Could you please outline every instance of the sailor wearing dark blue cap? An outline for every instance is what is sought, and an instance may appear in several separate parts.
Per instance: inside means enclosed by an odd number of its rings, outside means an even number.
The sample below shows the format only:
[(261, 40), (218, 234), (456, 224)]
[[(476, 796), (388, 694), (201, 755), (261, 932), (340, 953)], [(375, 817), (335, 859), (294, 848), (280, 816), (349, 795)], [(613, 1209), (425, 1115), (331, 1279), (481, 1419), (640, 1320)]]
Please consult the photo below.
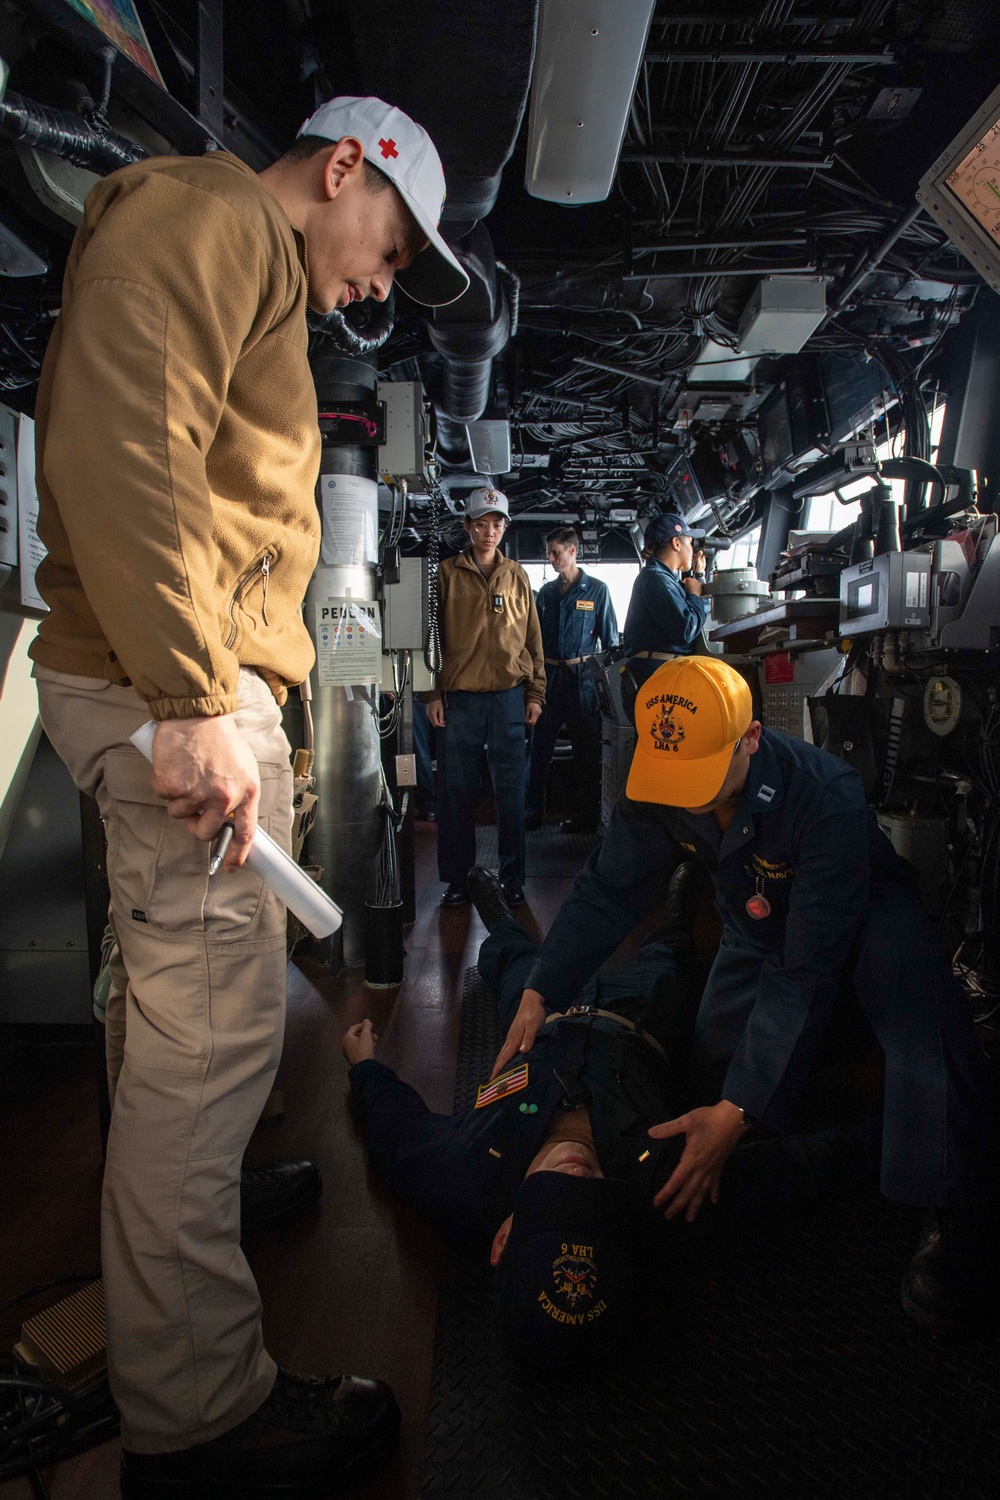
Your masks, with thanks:
[[(631, 967), (591, 981), (561, 1014), (549, 1016), (528, 1052), (481, 1084), (472, 1108), (451, 1117), (432, 1113), (414, 1090), (374, 1057), (376, 1039), (369, 1020), (352, 1027), (344, 1037), (352, 1100), (373, 1165), (398, 1197), (436, 1222), (449, 1237), (490, 1246), (500, 1321), (516, 1352), (529, 1362), (581, 1371), (611, 1351), (634, 1305), (631, 1279), (641, 1236), (662, 1223), (653, 1205), (680, 1160), (679, 1141), (648, 1133), (688, 1104), (687, 1085), (679, 1062), (697, 1001), (697, 985), (690, 982), (690, 905), (682, 888), (694, 870), (688, 864), (671, 885), (674, 920), (650, 939)], [(781, 1139), (744, 1141), (726, 1163), (723, 1196), (699, 1231), (723, 1231), (768, 1211), (802, 1204), (860, 1183), (877, 1170), (878, 1144), (867, 1127)], [(499, 997), (503, 1025), (513, 1017), (539, 948), (505, 906), (497, 883), (483, 870), (472, 870), (469, 889), (490, 932), (478, 955), (480, 971)]]
[(710, 612), (710, 601), (702, 597), (705, 564), (704, 553), (694, 551), (693, 541), (704, 537), (705, 532), (691, 528), (679, 513), (662, 513), (650, 520), (644, 535), (645, 564), (634, 584), (623, 633), (629, 668), (636, 686), (642, 683), (666, 660), (675, 655), (692, 654)]

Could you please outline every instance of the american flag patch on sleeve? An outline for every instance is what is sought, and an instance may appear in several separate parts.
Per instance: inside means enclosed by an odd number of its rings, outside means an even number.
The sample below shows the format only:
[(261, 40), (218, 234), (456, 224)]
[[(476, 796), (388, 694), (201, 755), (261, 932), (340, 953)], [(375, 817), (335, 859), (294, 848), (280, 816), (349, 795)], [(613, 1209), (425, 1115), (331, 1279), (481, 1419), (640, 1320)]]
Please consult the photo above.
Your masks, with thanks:
[(527, 1062), (507, 1071), (488, 1083), (480, 1086), (478, 1090), (475, 1108), (480, 1108), (504, 1098), (527, 1087), (528, 1083), (529, 1068)]

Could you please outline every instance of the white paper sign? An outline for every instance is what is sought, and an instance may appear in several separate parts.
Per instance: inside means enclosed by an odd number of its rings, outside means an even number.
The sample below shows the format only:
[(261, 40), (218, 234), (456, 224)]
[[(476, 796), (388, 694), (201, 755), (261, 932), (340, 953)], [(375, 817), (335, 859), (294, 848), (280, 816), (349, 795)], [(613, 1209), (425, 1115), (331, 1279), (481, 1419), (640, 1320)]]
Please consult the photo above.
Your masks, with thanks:
[(314, 604), (314, 630), (317, 655), (318, 682), (320, 686), (345, 686), (374, 684), (380, 682), (382, 669), (382, 645), (379, 604), (373, 601), (337, 598)]
[(21, 602), (24, 606), (47, 612), (48, 606), (37, 591), (35, 576), (38, 566), (47, 554), (37, 535), (38, 503), (35, 466), (35, 425), (33, 419), (19, 413), (17, 449), (18, 509)]
[(17, 441), (18, 413), (0, 403), (0, 563), (16, 567), (18, 560), (17, 457)]
[(375, 480), (359, 476), (322, 474), (320, 478), (321, 511), (322, 515), (321, 563), (327, 565), (361, 566), (375, 564), (378, 559), (378, 486)]

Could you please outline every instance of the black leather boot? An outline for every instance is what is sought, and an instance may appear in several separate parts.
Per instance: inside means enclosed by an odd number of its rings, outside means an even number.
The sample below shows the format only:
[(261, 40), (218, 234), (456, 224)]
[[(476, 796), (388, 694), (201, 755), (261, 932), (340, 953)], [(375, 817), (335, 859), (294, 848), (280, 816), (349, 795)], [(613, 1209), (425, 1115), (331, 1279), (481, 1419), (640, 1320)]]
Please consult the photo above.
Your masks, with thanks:
[(986, 1299), (987, 1209), (978, 1206), (954, 1205), (928, 1211), (920, 1241), (901, 1286), (901, 1299), (904, 1309), (911, 1318), (933, 1332), (954, 1332), (966, 1327), (981, 1315)]
[(279, 1370), (271, 1395), (253, 1415), (221, 1437), (210, 1442), (174, 1452), (150, 1455), (121, 1451), (121, 1493), (124, 1500), (300, 1500), (317, 1500), (358, 1482), (386, 1462), (398, 1439), (400, 1414), (391, 1389), (383, 1382), (351, 1376), (310, 1379)]
[(497, 877), (491, 872), (481, 867), (473, 867), (468, 878), (469, 892), (478, 915), (490, 932), (502, 921), (512, 917), (512, 911)]
[(276, 1160), (257, 1167), (244, 1167), (241, 1173), (241, 1228), (243, 1232), (270, 1229), (289, 1221), (318, 1201), (322, 1192), (322, 1179), (318, 1166), (310, 1160)]
[(670, 946), (693, 945), (693, 929), (697, 914), (704, 881), (701, 865), (689, 860), (682, 863), (674, 872), (669, 885), (665, 912), (662, 920), (655, 929), (646, 936), (644, 944), (659, 942)]

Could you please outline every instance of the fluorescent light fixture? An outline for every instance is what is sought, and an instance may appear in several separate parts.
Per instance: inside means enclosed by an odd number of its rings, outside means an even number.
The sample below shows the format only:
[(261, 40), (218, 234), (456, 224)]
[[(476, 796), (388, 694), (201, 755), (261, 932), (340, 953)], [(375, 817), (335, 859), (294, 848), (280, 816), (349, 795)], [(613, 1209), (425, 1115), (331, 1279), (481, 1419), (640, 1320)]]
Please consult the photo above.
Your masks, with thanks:
[(532, 81), (525, 185), (530, 196), (569, 206), (605, 201), (612, 185), (656, 0), (541, 0)]
[(495, 475), (507, 474), (511, 469), (511, 443), (509, 422), (505, 420), (482, 419), (465, 423), (474, 471), (480, 474)]
[(757, 358), (736, 354), (729, 348), (709, 338), (691, 367), (688, 378), (691, 383), (745, 382), (749, 380), (758, 362)]

